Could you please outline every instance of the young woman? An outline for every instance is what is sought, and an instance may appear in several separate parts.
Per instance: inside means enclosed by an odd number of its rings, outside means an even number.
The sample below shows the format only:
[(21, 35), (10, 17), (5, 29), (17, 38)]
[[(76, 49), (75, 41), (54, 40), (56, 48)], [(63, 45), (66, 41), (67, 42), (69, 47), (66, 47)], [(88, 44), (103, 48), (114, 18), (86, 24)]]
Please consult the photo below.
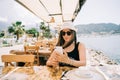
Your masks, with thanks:
[(62, 46), (63, 48), (63, 54), (60, 54), (58, 51), (54, 50), (47, 62), (46, 65), (51, 66), (57, 66), (58, 64), (60, 65), (75, 66), (75, 67), (84, 66), (86, 65), (86, 51), (85, 47), (83, 43), (77, 42), (76, 35), (76, 30), (72, 23), (70, 22), (65, 22), (62, 26), (62, 28), (61, 28), (59, 36), (57, 45), (55, 46)]

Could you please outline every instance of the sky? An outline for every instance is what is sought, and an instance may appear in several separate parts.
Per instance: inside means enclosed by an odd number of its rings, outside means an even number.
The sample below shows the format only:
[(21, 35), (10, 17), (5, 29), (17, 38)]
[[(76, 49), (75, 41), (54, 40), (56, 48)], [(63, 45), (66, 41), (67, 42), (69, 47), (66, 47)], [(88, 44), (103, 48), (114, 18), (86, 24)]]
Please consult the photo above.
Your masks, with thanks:
[(120, 6), (120, 0), (87, 0), (85, 4), (83, 6), (77, 17), (74, 22), (76, 24), (83, 24), (98, 23), (111, 23), (120, 24), (120, 8), (119, 10)]
[[(82, 24), (99, 23), (111, 23), (120, 24), (120, 0), (87, 0), (85, 4), (83, 6), (81, 10), (77, 16), (74, 22), (75, 25)], [(26, 9), (22, 6), (13, 0), (0, 0), (0, 22), (5, 22), (10, 23), (18, 21), (22, 21), (24, 25), (30, 24), (37, 23), (42, 21), (33, 14)]]
[(0, 21), (4, 22), (11, 23), (18, 21), (22, 21), (23, 24), (28, 25), (35, 23), (41, 22), (42, 20), (37, 17), (32, 13), (18, 3), (16, 1), (12, 0), (0, 0)]

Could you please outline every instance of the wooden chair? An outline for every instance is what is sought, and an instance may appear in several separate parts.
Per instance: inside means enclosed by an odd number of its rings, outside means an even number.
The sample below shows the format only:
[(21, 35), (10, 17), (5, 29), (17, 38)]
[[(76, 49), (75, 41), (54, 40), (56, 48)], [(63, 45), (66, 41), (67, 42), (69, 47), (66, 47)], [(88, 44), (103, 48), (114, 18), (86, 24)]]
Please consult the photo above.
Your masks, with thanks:
[(24, 46), (25, 55), (26, 54), (27, 54), (35, 55), (35, 61), (38, 66), (39, 66), (40, 63), (39, 58), (39, 46), (33, 45), (30, 46), (29, 44), (28, 46)]
[(35, 45), (41, 47), (47, 47), (47, 43), (44, 41), (40, 42), (42, 41), (37, 41), (39, 42), (35, 42)]
[(48, 44), (50, 48), (50, 49), (52, 53), (56, 45), (56, 42), (54, 41), (49, 41)]
[(4, 61), (4, 65), (5, 67), (11, 65), (11, 66), (15, 66), (17, 65), (12, 63), (15, 62), (17, 63), (20, 62), (24, 62), (26, 64), (23, 66), (33, 66), (33, 64), (35, 56), (33, 55), (2, 55), (1, 57), (3, 63)]
[(34, 45), (41, 47), (42, 46), (42, 42), (38, 41), (34, 43), (36, 44)]

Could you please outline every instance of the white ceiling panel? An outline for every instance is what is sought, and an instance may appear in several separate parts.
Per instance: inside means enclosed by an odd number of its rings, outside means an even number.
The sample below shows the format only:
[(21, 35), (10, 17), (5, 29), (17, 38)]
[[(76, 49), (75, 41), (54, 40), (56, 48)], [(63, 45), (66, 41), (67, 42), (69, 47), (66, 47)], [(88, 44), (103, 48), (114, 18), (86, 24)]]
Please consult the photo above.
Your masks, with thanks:
[(54, 17), (54, 21), (55, 20), (54, 22), (57, 24), (60, 24), (65, 21), (73, 21), (77, 15), (80, 10), (82, 6), (86, 0), (14, 0), (17, 1), (19, 3), (34, 14), (44, 21), (48, 23), (50, 23), (52, 17)]

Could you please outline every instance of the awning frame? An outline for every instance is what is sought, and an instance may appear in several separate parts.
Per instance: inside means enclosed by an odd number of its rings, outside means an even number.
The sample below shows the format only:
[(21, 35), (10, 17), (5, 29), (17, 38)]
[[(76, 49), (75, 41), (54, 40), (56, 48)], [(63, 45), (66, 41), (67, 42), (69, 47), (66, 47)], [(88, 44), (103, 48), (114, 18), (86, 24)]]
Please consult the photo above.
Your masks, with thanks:
[[(18, 0), (14, 0), (23, 6), (28, 10), (38, 17), (44, 21), (48, 23), (52, 23), (50, 22), (53, 17), (55, 18), (55, 22), (59, 24), (63, 23), (61, 22), (71, 21), (73, 22), (78, 14), (80, 12), (81, 8), (85, 2), (86, 0)], [(71, 3), (71, 5), (74, 1), (75, 3), (76, 4), (72, 4), (76, 6), (73, 6), (73, 8), (76, 9), (72, 11), (74, 12), (68, 13), (64, 11), (65, 7), (67, 7), (69, 6), (67, 6), (70, 1), (71, 1)], [(44, 13), (40, 13), (40, 9), (45, 11), (42, 11), (46, 13), (42, 14)], [(56, 3), (56, 6), (55, 8), (54, 3), (51, 2), (58, 2), (60, 3)], [(58, 11), (58, 12), (52, 13), (50, 13), (55, 11)], [(56, 7), (57, 7), (59, 6), (59, 9), (57, 10)], [(69, 11), (67, 12), (70, 12), (67, 8), (65, 9)], [(63, 2), (67, 2), (68, 1), (68, 2), (68, 3), (65, 3)], [(48, 6), (50, 7), (46, 7), (46, 5)], [(45, 3), (48, 2), (50, 3)], [(39, 11), (36, 10), (38, 9)], [(57, 20), (58, 17), (58, 22)], [(34, 4), (35, 2), (35, 6)], [(67, 17), (68, 15), (68, 19)], [(51, 3), (53, 4), (50, 4)]]

